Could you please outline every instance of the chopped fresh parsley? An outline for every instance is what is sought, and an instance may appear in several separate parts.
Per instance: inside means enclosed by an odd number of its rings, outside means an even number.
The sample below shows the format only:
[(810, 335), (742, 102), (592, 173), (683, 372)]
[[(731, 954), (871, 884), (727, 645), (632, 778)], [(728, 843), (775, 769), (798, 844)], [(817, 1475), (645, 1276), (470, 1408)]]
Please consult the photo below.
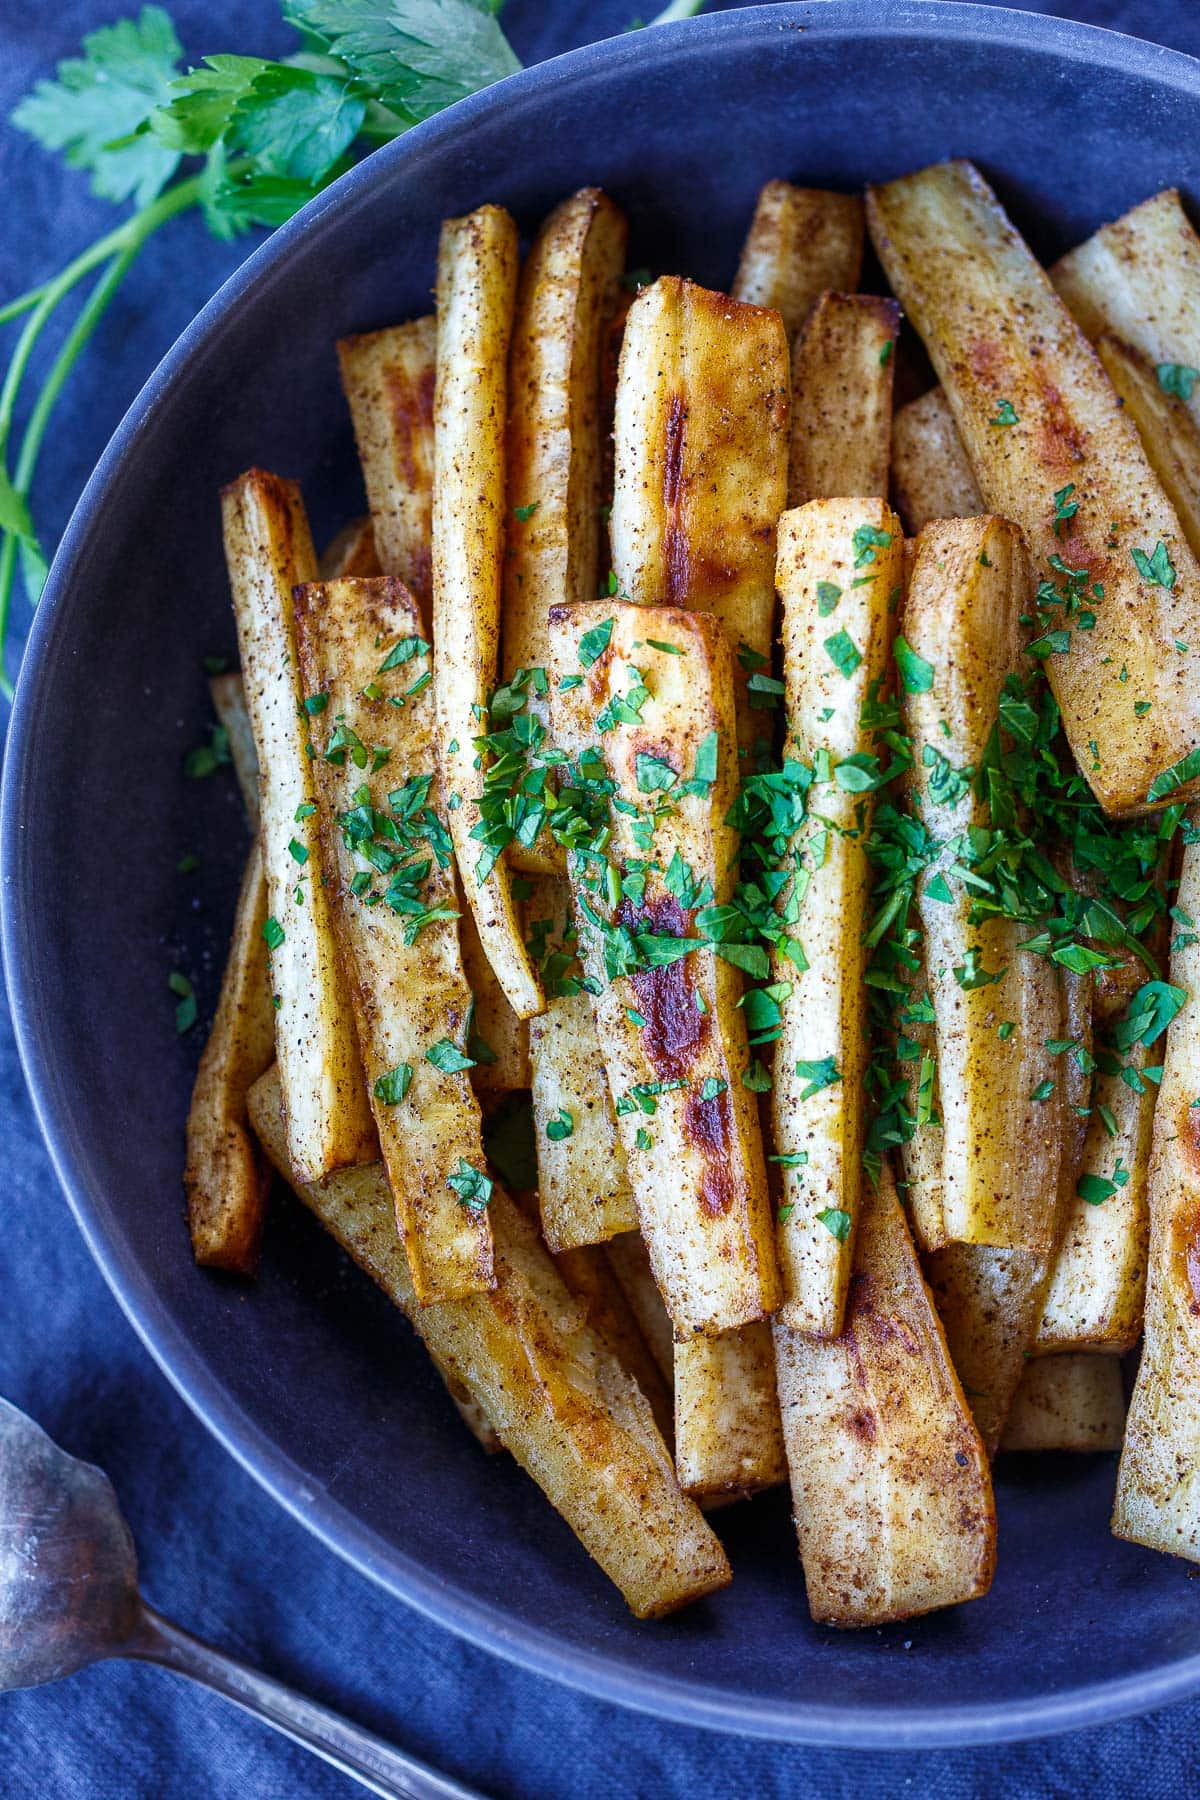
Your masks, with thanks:
[(450, 1073), (463, 1071), (475, 1066), (474, 1059), (464, 1054), (450, 1038), (443, 1038), (430, 1047), (425, 1054), (425, 1059), (441, 1072)]
[(933, 684), (934, 667), (913, 649), (902, 634), (898, 634), (894, 642), (894, 659), (905, 691), (911, 694), (921, 694), (929, 691)]
[(1131, 550), (1131, 558), (1140, 577), (1148, 583), (1169, 590), (1174, 589), (1177, 573), (1164, 543), (1160, 539), (1150, 555), (1138, 547)]
[(825, 1208), (816, 1215), (818, 1221), (841, 1243), (846, 1243), (852, 1224), (851, 1216), (843, 1210), (835, 1208)]
[(823, 1089), (841, 1081), (841, 1073), (837, 1066), (835, 1057), (827, 1056), (816, 1060), (799, 1059), (795, 1065), (795, 1073), (807, 1083), (798, 1097), (802, 1100), (807, 1100)]
[(460, 1203), (473, 1211), (485, 1211), (493, 1192), (494, 1183), (486, 1174), (464, 1159), (460, 1159), (457, 1170), (447, 1178), (447, 1184), (457, 1195)]
[(1165, 394), (1186, 402), (1190, 401), (1196, 384), (1200, 377), (1200, 370), (1190, 365), (1178, 363), (1166, 362), (1156, 365), (1156, 374), (1160, 387)]
[(574, 1130), (574, 1118), (571, 1112), (565, 1108), (560, 1108), (557, 1114), (546, 1122), (545, 1135), (552, 1142), (558, 1142), (570, 1138)]
[(996, 427), (1010, 427), (1019, 422), (1019, 417), (1009, 399), (1002, 399), (999, 403), (995, 417), (988, 421), (989, 425)]
[(169, 990), (178, 998), (175, 1010), (175, 1027), (177, 1034), (182, 1035), (192, 1028), (197, 1018), (197, 1003), (191, 982), (181, 971), (175, 970), (170, 973), (168, 979)]
[(279, 948), (285, 941), (285, 931), (276, 918), (269, 916), (262, 927), (262, 937), (269, 951), (273, 951)]
[(401, 1063), (392, 1069), (380, 1075), (375, 1082), (373, 1088), (374, 1097), (383, 1104), (394, 1105), (403, 1101), (411, 1084), (414, 1069), (407, 1063)]
[(825, 639), (823, 647), (842, 676), (848, 679), (862, 663), (862, 655), (849, 635), (843, 628), (836, 633)]

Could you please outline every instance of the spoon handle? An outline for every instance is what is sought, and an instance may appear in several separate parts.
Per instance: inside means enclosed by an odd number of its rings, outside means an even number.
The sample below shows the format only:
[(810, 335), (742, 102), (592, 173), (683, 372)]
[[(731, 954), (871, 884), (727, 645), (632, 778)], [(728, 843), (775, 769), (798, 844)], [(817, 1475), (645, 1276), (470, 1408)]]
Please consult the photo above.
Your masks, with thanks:
[(124, 1656), (155, 1662), (211, 1688), (319, 1756), (378, 1795), (403, 1800), (482, 1800), (478, 1793), (433, 1770), (332, 1711), (304, 1697), (279, 1682), (205, 1644), (144, 1604), (140, 1628), (119, 1653)]

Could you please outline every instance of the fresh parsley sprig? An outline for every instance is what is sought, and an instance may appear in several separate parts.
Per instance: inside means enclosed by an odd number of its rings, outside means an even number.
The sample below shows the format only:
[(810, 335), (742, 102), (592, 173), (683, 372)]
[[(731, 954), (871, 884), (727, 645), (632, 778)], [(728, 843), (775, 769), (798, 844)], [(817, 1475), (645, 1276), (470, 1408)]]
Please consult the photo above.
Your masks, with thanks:
[[(178, 214), (199, 208), (213, 235), (229, 241), (252, 227), (280, 225), (366, 152), (522, 66), (497, 21), (502, 0), (282, 0), (283, 17), (299, 34), (299, 49), (281, 62), (243, 54), (207, 55), (199, 67), (183, 68), (183, 50), (168, 12), (154, 5), (85, 36), (80, 55), (65, 59), (18, 104), (11, 120), (45, 148), (88, 176), (97, 197), (135, 208), (123, 222), (69, 261), (58, 273), (0, 306), (0, 326), (23, 320), (0, 386), (0, 693), (12, 698), (6, 655), (11, 603), (18, 565), (29, 600), (35, 604), (47, 576), (48, 556), (30, 510), (30, 494), (50, 419), (68, 376), (147, 240)], [(9, 441), (38, 340), (60, 309), (74, 303), (90, 280), (91, 286), (33, 400), (14, 459)], [(698, 14), (705, 0), (676, 0), (650, 21), (651, 25)]]

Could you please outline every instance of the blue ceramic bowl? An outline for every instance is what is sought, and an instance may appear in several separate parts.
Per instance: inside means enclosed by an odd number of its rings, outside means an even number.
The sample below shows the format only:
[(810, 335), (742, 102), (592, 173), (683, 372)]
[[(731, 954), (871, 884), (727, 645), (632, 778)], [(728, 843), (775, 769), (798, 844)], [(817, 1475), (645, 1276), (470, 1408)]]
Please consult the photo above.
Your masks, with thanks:
[[(526, 1478), (504, 1461), (485, 1465), (404, 1323), (295, 1205), (279, 1204), (253, 1291), (193, 1269), (181, 1211), (182, 1129), (198, 1041), (175, 1039), (164, 980), (178, 958), (213, 1002), (245, 838), (232, 781), (187, 782), (180, 763), (208, 719), (202, 656), (234, 647), (215, 502), (219, 485), (252, 461), (301, 479), (321, 537), (363, 507), (333, 339), (428, 309), (439, 219), (490, 199), (505, 202), (527, 228), (573, 187), (601, 182), (630, 213), (633, 262), (727, 284), (758, 186), (772, 175), (849, 188), (964, 153), (980, 161), (1042, 253), (1054, 253), (1168, 182), (1200, 197), (1200, 63), (1127, 38), (1023, 13), (927, 0), (828, 0), (827, 4), (765, 7), (599, 44), (523, 73), (418, 129), (343, 179), (249, 259), (177, 343), (121, 424), (75, 512), (39, 611), (11, 724), (3, 801), (4, 947), (24, 1066), (57, 1169), (98, 1263), (153, 1354), (208, 1426), (293, 1514), (400, 1598), (492, 1650), (612, 1700), (713, 1727), (804, 1740), (893, 1747), (1019, 1737), (1107, 1720), (1200, 1690), (1200, 1614), (1185, 1566), (1115, 1541), (1107, 1528), (1116, 1459), (1026, 1459), (999, 1470), (1000, 1572), (988, 1599), (940, 1616), (855, 1637), (811, 1626), (783, 1495), (722, 1515), (736, 1577), (731, 1590), (669, 1622), (639, 1625)], [(201, 852), (203, 910), (190, 915), (174, 864), (188, 848)]]

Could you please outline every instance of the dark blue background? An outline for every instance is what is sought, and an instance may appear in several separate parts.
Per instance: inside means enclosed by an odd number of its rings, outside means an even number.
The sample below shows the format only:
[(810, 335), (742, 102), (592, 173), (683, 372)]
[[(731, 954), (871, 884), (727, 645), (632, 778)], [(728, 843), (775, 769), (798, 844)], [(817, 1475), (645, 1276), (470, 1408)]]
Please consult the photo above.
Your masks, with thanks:
[[(1199, 1704), (1048, 1744), (892, 1758), (784, 1748), (659, 1725), (522, 1674), (420, 1620), (346, 1568), (275, 1507), (205, 1433), (150, 1362), (90, 1262), (41, 1148), (4, 1014), (0, 1019), (0, 1137), (5, 1153), (0, 1251), (0, 1391), (35, 1414), (62, 1443), (108, 1468), (135, 1530), (146, 1591), (164, 1611), (495, 1795), (799, 1796), (1168, 1795), (1192, 1791)], [(9, 1797), (110, 1797), (348, 1795), (361, 1791), (222, 1704), (156, 1671), (110, 1665), (57, 1688), (0, 1700), (0, 1792)], [(113, 427), (154, 364), (244, 251), (215, 243), (188, 217), (153, 240), (74, 377), (57, 416), (37, 493), (38, 518), (52, 543)], [(0, 300), (44, 278), (115, 220), (112, 209), (88, 196), (85, 182), (0, 125)], [(7, 0), (0, 8), (0, 116), (90, 28), (135, 8), (121, 0)], [(626, 27), (640, 0), (509, 0), (506, 27), (526, 63)], [(190, 56), (224, 49), (272, 54), (288, 46), (275, 0), (175, 0), (170, 7)], [(1027, 10), (1062, 12), (1200, 53), (1200, 6), (1193, 0), (1080, 0)]]

